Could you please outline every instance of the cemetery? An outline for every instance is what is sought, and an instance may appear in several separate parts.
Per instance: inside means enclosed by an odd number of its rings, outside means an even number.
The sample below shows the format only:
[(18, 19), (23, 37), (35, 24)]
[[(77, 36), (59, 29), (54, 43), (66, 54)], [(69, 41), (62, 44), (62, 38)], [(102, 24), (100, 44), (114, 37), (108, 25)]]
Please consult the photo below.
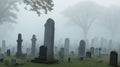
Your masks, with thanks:
[(91, 0), (91, 1), (85, 0), (87, 1), (79, 0), (72, 0), (68, 2), (64, 2), (64, 0), (59, 1), (57, 0), (23, 0), (1, 0), (0, 3), (0, 57), (0, 67), (120, 67), (120, 13), (120, 5), (116, 2), (120, 2), (120, 1), (100, 1)]

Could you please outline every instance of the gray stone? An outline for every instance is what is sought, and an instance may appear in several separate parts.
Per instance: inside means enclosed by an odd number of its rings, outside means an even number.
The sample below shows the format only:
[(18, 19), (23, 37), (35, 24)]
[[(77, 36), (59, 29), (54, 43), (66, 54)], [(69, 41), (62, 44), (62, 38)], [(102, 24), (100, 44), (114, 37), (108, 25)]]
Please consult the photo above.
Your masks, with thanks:
[(117, 67), (118, 63), (118, 53), (115, 51), (111, 51), (110, 56), (109, 64), (112, 66), (113, 66)]
[(7, 56), (11, 56), (11, 52), (9, 48), (7, 51)]
[(70, 42), (69, 38), (67, 38), (65, 39), (64, 50), (65, 51), (64, 55), (67, 56), (69, 55), (69, 50)]
[(35, 57), (36, 53), (35, 51), (36, 49), (36, 42), (37, 40), (35, 35), (33, 35), (31, 41), (32, 41), (31, 54), (32, 57)]
[(91, 47), (90, 50), (91, 54), (94, 55), (94, 47)]
[(59, 60), (62, 61), (63, 61), (64, 57), (64, 50), (63, 46), (60, 50), (59, 55)]
[(87, 51), (86, 53), (86, 57), (89, 58), (91, 58), (91, 54), (92, 55), (90, 51)]
[(18, 57), (22, 56), (22, 40), (23, 42), (21, 33), (18, 34), (17, 47), (17, 51), (16, 56)]
[(4, 54), (6, 51), (6, 41), (4, 40), (2, 40), (2, 53)]
[(41, 46), (39, 52), (39, 56), (40, 60), (46, 60), (47, 58), (47, 47), (43, 46)]
[(79, 56), (80, 60), (83, 60), (85, 56), (85, 50), (86, 42), (83, 40), (80, 41), (79, 52)]
[(49, 18), (46, 23), (45, 26), (45, 31), (44, 40), (44, 44), (47, 48), (47, 61), (53, 61), (54, 59), (54, 32), (55, 28), (54, 30), (55, 25), (54, 21), (50, 18)]

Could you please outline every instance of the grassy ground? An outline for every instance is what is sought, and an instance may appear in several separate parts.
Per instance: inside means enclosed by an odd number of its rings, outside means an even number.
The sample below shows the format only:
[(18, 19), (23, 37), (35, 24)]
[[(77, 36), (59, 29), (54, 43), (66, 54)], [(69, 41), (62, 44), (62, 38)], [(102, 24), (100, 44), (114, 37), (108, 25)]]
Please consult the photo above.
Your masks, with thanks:
[[(108, 58), (97, 58), (85, 59), (84, 61), (80, 61), (76, 58), (73, 57), (71, 60), (71, 63), (68, 63), (66, 58), (63, 62), (60, 62), (56, 64), (39, 64), (28, 62), (28, 61), (24, 59), (20, 60), (20, 59), (16, 62), (23, 63), (23, 65), (15, 66), (5, 65), (5, 63), (0, 63), (0, 67), (110, 67), (108, 64)], [(103, 61), (101, 62), (98, 61)]]

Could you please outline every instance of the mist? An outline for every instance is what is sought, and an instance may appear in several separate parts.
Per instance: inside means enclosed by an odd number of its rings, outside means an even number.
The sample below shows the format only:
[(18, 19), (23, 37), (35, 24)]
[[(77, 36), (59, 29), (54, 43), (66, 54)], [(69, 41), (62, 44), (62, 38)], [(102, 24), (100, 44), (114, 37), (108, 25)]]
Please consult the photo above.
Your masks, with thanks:
[[(17, 18), (15, 21), (18, 23), (4, 23), (0, 25), (0, 41), (5, 40), (6, 40), (6, 44), (8, 47), (9, 49), (9, 46), (14, 46), (14, 48), (17, 44), (16, 42), (18, 33), (20, 33), (22, 34), (23, 42), (23, 46), (29, 47), (30, 45), (31, 47), (31, 39), (33, 34), (35, 34), (37, 39), (37, 46), (45, 44), (44, 43), (44, 25), (46, 22), (48, 18), (52, 18), (55, 22), (55, 46), (63, 47), (65, 38), (69, 38), (70, 40), (70, 44), (71, 50), (77, 49), (77, 48), (79, 44), (80, 40), (84, 39), (89, 40), (88, 48), (89, 47), (91, 47), (91, 40), (96, 37), (97, 37), (99, 41), (102, 37), (108, 40), (112, 40), (111, 39), (116, 43), (114, 46), (114, 48), (118, 46), (120, 38), (119, 34), (120, 34), (119, 28), (120, 26), (120, 19), (119, 21), (120, 15), (119, 17), (120, 13), (119, 7), (120, 8), (119, 2), (120, 2), (119, 0), (97, 0), (71, 0), (69, 3), (69, 0), (65, 0), (68, 1), (67, 3), (63, 0), (57, 1), (59, 0), (55, 0), (54, 3), (55, 5), (52, 12), (50, 12), (47, 14), (43, 14), (40, 16), (36, 15), (36, 13), (35, 12), (31, 12), (24, 9), (24, 4), (18, 4), (17, 8), (19, 9), (19, 12), (16, 12)], [(96, 44), (95, 47), (100, 47), (100, 44)], [(85, 21), (79, 21), (82, 17)], [(89, 17), (84, 19), (82, 16), (82, 15), (83, 14), (84, 17)], [(86, 26), (85, 24), (90, 24), (90, 26)], [(88, 21), (92, 19), (93, 19), (92, 22), (90, 22)], [(85, 16), (86, 13), (88, 13), (88, 16)], [(84, 28), (85, 26), (89, 28), (88, 29)], [(107, 44), (103, 46), (108, 46)], [(1, 43), (0, 45), (2, 45)], [(82, 9), (82, 12), (81, 11)]]

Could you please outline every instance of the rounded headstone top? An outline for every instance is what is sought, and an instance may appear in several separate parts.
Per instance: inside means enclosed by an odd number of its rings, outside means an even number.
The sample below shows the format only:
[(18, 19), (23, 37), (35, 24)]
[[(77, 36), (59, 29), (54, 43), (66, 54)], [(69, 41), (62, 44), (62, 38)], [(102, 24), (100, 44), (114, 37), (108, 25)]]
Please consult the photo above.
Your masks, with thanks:
[(45, 26), (46, 24), (51, 25), (51, 24), (54, 25), (54, 20), (50, 18), (49, 18), (46, 23)]
[(81, 40), (80, 43), (80, 44), (84, 45), (83, 44), (85, 45), (85, 43), (86, 45), (85, 40)]
[(115, 51), (111, 51), (111, 53), (118, 53)]
[(64, 39), (68, 41), (69, 41), (69, 38)]

